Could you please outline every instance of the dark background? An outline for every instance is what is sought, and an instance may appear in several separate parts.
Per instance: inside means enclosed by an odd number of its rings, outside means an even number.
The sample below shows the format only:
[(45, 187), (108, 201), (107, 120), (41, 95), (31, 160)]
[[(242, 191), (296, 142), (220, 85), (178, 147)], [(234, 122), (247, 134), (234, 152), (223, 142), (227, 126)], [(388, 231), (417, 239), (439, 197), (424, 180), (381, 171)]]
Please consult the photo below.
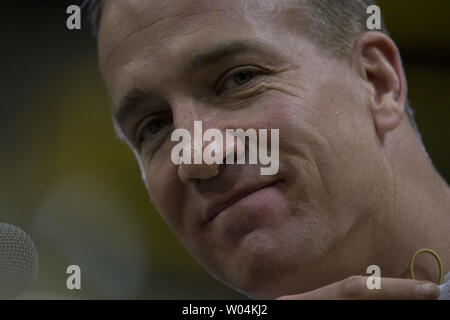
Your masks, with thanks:
[[(190, 298), (241, 298), (244, 297), (225, 287), (204, 271), (177, 241), (149, 202), (136, 162), (131, 152), (115, 138), (110, 119), (107, 96), (98, 71), (95, 40), (90, 34), (84, 13), (82, 31), (69, 31), (66, 27), (66, 7), (71, 4), (82, 4), (77, 1), (17, 1), (2, 5), (0, 25), (1, 44), (0, 57), (1, 69), (0, 88), (0, 221), (16, 225), (29, 233), (37, 245), (40, 261), (39, 279), (25, 298)], [(450, 0), (419, 1), (386, 0), (379, 3), (388, 28), (401, 51), (409, 85), (409, 95), (426, 148), (437, 169), (448, 182), (450, 175), (449, 127), (450, 113)], [(82, 272), (82, 291), (69, 291), (66, 287), (66, 267), (71, 264), (80, 265)]]

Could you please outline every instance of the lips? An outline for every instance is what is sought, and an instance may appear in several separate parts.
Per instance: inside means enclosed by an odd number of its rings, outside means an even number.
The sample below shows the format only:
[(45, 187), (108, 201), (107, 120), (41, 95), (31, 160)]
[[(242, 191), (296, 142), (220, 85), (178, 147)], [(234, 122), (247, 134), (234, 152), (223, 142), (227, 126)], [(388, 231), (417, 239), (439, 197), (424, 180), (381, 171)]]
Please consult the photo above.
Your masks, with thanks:
[(234, 192), (231, 196), (227, 197), (222, 197), (222, 199), (216, 202), (209, 206), (209, 208), (206, 212), (206, 223), (212, 222), (220, 213), (240, 200), (262, 189), (270, 187), (277, 183), (279, 181), (274, 181), (276, 182), (271, 182), (263, 184), (247, 187), (240, 190)]

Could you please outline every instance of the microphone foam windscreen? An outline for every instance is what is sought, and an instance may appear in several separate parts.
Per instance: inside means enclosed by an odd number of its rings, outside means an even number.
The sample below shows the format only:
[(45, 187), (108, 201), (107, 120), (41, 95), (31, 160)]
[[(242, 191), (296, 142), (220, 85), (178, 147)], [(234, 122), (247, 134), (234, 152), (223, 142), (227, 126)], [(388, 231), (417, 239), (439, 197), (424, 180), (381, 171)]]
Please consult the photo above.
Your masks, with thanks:
[(38, 257), (36, 249), (32, 240), (24, 231), (14, 226), (0, 222), (0, 299), (12, 299), (17, 297), (29, 289), (37, 277), (38, 271)]

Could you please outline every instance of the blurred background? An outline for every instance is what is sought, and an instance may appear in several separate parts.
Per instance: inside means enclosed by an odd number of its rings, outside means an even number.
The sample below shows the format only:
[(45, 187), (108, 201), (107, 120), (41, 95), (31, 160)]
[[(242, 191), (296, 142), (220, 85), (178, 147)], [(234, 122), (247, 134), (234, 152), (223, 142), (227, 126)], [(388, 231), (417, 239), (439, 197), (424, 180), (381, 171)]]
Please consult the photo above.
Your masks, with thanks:
[[(0, 221), (18, 226), (29, 234), (37, 246), (40, 263), (39, 277), (32, 290), (26, 293), (22, 298), (57, 299), (212, 299), (245, 298), (214, 279), (192, 258), (178, 242), (150, 203), (134, 157), (127, 147), (116, 139), (110, 120), (108, 99), (98, 70), (95, 41), (91, 34), (84, 14), (82, 31), (69, 31), (66, 27), (66, 6), (82, 2), (76, 1), (47, 1), (9, 2), (1, 9), (0, 92)], [(448, 182), (450, 175), (450, 61), (450, 1), (384, 0), (379, 3), (388, 28), (401, 51), (409, 85), (409, 95), (425, 145), (437, 169)], [(71, 264), (80, 265), (82, 273), (82, 290), (68, 290), (66, 286), (66, 268)]]

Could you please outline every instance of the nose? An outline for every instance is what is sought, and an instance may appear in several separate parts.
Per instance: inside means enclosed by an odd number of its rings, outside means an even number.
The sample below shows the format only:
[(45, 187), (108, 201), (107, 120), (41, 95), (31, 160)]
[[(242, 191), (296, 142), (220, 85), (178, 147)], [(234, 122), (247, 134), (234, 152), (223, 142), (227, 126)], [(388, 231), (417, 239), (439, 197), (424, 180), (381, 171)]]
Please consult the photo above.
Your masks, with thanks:
[[(223, 139), (216, 139), (209, 143), (193, 143), (191, 146), (191, 154), (194, 158), (197, 153), (197, 157), (201, 157), (201, 164), (196, 164), (191, 161), (191, 164), (181, 163), (178, 168), (178, 176), (183, 183), (191, 183), (197, 180), (201, 180), (210, 179), (218, 175), (225, 164), (232, 162), (229, 160), (234, 160), (235, 155), (242, 150), (241, 140), (233, 135), (226, 133), (222, 135)], [(206, 149), (208, 149), (208, 154), (221, 154), (223, 155), (220, 163), (208, 161), (208, 159), (204, 159), (203, 155)]]

